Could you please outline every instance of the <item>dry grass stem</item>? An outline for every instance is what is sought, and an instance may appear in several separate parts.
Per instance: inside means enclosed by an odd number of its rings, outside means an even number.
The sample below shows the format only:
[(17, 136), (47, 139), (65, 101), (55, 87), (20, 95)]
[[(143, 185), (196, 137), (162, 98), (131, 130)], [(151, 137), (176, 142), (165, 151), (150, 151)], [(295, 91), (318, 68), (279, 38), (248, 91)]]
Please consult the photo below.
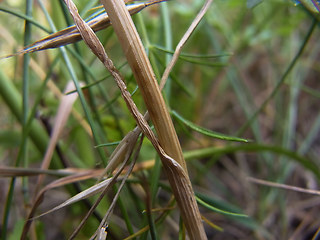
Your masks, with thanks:
[(288, 190), (304, 193), (316, 195), (320, 195), (320, 191), (309, 189), (302, 188), (294, 186), (292, 186), (284, 184), (272, 182), (264, 180), (251, 177), (248, 177), (247, 180), (253, 183), (255, 183), (261, 185), (273, 187)]
[[(126, 153), (125, 159), (122, 164), (121, 166), (116, 172), (112, 178), (111, 178), (109, 183), (104, 187), (102, 192), (99, 197), (92, 206), (75, 230), (72, 234), (69, 239), (74, 239), (84, 225), (85, 223), (96, 208), (107, 192), (110, 188), (115, 182), (118, 178), (121, 173), (124, 169), (128, 162), (132, 154), (132, 151)], [(134, 160), (129, 169), (130, 170), (126, 172), (125, 177), (125, 181), (133, 169), (133, 167), (135, 162)], [(104, 224), (104, 220), (103, 219), (102, 224)], [(99, 229), (102, 227), (98, 228)]]
[[(206, 239), (205, 232), (201, 221), (201, 217), (194, 196), (191, 184), (188, 176), (185, 162), (183, 158), (182, 151), (169, 114), (167, 110), (152, 69), (134, 25), (124, 3), (113, 1), (104, 1), (103, 3), (108, 12), (111, 20), (125, 52), (129, 63), (137, 80), (145, 100), (150, 115), (160, 139), (160, 144), (156, 137), (131, 98), (121, 75), (107, 55), (102, 45), (97, 37), (85, 21), (79, 15), (76, 7), (72, 1), (66, 0), (66, 4), (83, 39), (93, 52), (100, 60), (109, 71), (114, 78), (130, 111), (136, 120), (137, 124), (142, 131), (150, 140), (160, 156), (179, 206), (188, 232), (191, 239)], [(99, 201), (98, 200), (91, 209), (71, 238), (78, 232)], [(103, 193), (99, 199), (102, 200)]]
[[(161, 91), (164, 87), (169, 75), (177, 61), (178, 58), (181, 53), (183, 47), (193, 32), (200, 22), (204, 15), (207, 11), (213, 0), (208, 0), (210, 1), (206, 1), (204, 5), (184, 35), (179, 42), (176, 48), (170, 63), (167, 66), (161, 79), (160, 86), (159, 85)], [(123, 160), (123, 154), (127, 151), (128, 147), (128, 141), (132, 141), (135, 142), (141, 132), (140, 128), (135, 128), (132, 132), (128, 133), (121, 141), (121, 142), (113, 152), (111, 156), (107, 167), (102, 176), (103, 176), (109, 171), (113, 171)], [(142, 168), (148, 168), (153, 167), (154, 161), (150, 161), (148, 166), (142, 166)], [(149, 113), (147, 111), (144, 116), (145, 120), (148, 121), (150, 117)], [(148, 162), (144, 162), (143, 165), (147, 163)]]
[[(119, 39), (128, 61), (134, 74), (150, 114), (151, 119), (155, 126), (156, 131), (159, 137), (159, 143), (158, 143), (149, 127), (140, 113), (135, 110), (136, 107), (131, 99), (130, 94), (126, 97), (127, 93), (125, 85), (121, 78), (118, 84), (127, 103), (137, 121), (138, 125), (144, 133), (150, 140), (159, 154), (162, 161), (178, 204), (188, 232), (191, 239), (206, 239), (206, 235), (203, 226), (198, 208), (187, 172), (185, 161), (184, 161), (181, 148), (169, 114), (167, 110), (152, 69), (139, 36), (131, 18), (123, 3), (118, 1), (102, 1), (102, 2), (110, 18), (116, 33)], [(114, 76), (117, 82), (118, 73), (116, 70)]]
[(161, 79), (160, 86), (161, 90), (164, 86), (169, 76), (169, 75), (178, 59), (183, 47), (191, 35), (202, 19), (209, 8), (213, 0), (207, 0), (204, 4), (202, 8), (199, 12), (195, 19), (193, 21), (188, 29), (185, 33), (183, 37), (182, 37), (177, 46), (170, 62), (166, 68)]
[(115, 195), (109, 208), (98, 228), (94, 235), (90, 238), (93, 239), (95, 239), (96, 235), (98, 239), (102, 239), (100, 235), (101, 231), (102, 233), (101, 229), (105, 229), (108, 225), (108, 221), (117, 201), (119, 197), (119, 195), (126, 181), (133, 170), (135, 164), (138, 158), (141, 148), (143, 141), (143, 135), (140, 139), (139, 145), (138, 146), (133, 157), (132, 163), (131, 163), (129, 168), (126, 172), (125, 176), (124, 176), (118, 189), (116, 194)]
[(186, 170), (186, 165), (182, 155), (182, 151), (171, 119), (162, 96), (150, 63), (148, 59), (141, 41), (131, 18), (123, 2), (117, 1), (101, 1), (105, 8), (110, 18), (115, 31), (118, 37), (123, 50), (137, 82), (147, 108), (159, 138), (160, 145), (164, 148), (165, 152), (173, 158)]

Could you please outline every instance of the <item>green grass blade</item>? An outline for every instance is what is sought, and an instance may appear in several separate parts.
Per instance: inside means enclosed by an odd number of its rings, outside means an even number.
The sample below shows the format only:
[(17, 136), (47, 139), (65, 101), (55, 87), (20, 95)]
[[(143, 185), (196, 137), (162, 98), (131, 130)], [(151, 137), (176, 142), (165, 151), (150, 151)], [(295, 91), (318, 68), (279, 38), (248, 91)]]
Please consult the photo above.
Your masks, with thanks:
[(42, 25), (31, 16), (28, 16), (25, 14), (15, 11), (14, 10), (4, 6), (0, 6), (0, 11), (2, 11), (11, 14), (9, 15), (13, 15), (22, 19), (29, 22), (30, 23), (48, 33), (51, 33), (51, 31)]
[(217, 208), (207, 203), (200, 198), (198, 197), (196, 197), (197, 202), (201, 205), (214, 212), (220, 213), (220, 214), (234, 217), (247, 218), (249, 217), (245, 214), (237, 213), (224, 210)]
[(244, 144), (237, 146), (231, 146), (221, 147), (217, 148), (213, 147), (190, 151), (185, 153), (184, 154), (185, 159), (200, 158), (207, 157), (215, 155), (222, 155), (230, 153), (241, 152), (257, 152), (259, 153), (264, 151), (281, 155), (285, 156), (290, 159), (302, 165), (306, 169), (313, 173), (320, 180), (320, 173), (318, 170), (319, 166), (311, 160), (293, 151), (288, 150), (278, 146), (267, 145), (261, 144), (247, 143), (249, 144)]
[[(194, 58), (207, 59), (215, 58), (228, 57), (233, 55), (230, 53), (215, 54), (209, 55), (199, 55), (186, 53), (182, 52), (179, 57), (182, 59)], [(172, 55), (174, 52), (174, 51), (167, 49), (169, 48), (164, 48), (156, 45), (152, 45), (152, 49), (153, 48), (162, 52), (167, 53)]]
[(236, 137), (230, 136), (212, 131), (197, 125), (187, 120), (180, 115), (175, 111), (171, 111), (171, 114), (178, 120), (190, 128), (204, 135), (215, 138), (223, 140), (231, 141), (244, 142), (249, 142), (249, 140), (247, 139)]

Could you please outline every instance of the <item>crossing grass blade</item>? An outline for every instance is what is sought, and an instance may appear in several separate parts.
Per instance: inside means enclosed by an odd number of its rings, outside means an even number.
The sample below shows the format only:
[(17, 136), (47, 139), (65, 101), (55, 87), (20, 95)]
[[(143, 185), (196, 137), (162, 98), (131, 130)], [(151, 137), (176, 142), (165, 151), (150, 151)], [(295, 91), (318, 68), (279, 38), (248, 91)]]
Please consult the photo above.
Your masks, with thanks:
[[(76, 26), (71, 26), (67, 28), (52, 34), (38, 41), (37, 41), (18, 52), (4, 57), (4, 58), (39, 51), (53, 48), (57, 48), (63, 46), (80, 41), (82, 38)], [(92, 29), (95, 32), (105, 29), (111, 25), (109, 17), (106, 12), (102, 12), (102, 13), (88, 20), (87, 23)], [(130, 14), (133, 15), (139, 12), (145, 8), (154, 4), (160, 3), (167, 0), (151, 0), (151, 1), (134, 4), (131, 4), (126, 6)]]
[(175, 111), (171, 111), (172, 116), (173, 116), (178, 120), (190, 128), (204, 135), (215, 138), (223, 140), (232, 141), (245, 142), (249, 142), (249, 140), (247, 139), (236, 137), (230, 136), (212, 131), (203, 127), (197, 125), (189, 121), (184, 118), (179, 114)]

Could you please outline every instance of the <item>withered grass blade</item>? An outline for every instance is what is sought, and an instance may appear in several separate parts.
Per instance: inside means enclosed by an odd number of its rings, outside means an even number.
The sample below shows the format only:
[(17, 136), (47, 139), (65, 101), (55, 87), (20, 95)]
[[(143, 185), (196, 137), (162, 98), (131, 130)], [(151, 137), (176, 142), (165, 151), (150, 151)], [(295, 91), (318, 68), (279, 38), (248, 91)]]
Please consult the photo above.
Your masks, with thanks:
[(138, 126), (151, 142), (158, 153), (161, 159), (180, 209), (182, 217), (186, 226), (190, 239), (207, 239), (203, 226), (200, 213), (195, 198), (191, 183), (188, 174), (180, 145), (169, 114), (161, 94), (150, 63), (145, 52), (143, 45), (127, 9), (123, 2), (115, 0), (103, 0), (102, 2), (112, 22), (113, 26), (137, 81), (141, 91), (160, 140), (158, 140), (148, 124), (139, 111), (128, 92), (122, 76), (112, 63), (99, 40), (87, 23), (82, 20), (74, 3), (70, 0), (65, 0), (69, 10), (81, 35), (85, 42), (104, 65), (115, 79), (117, 84), (121, 91), (122, 95)]
[[(109, 16), (127, 59), (135, 77), (154, 126), (159, 137), (159, 141), (153, 138), (153, 132), (149, 132), (148, 125), (145, 125), (144, 119), (140, 119), (139, 114), (135, 115), (134, 104), (128, 104), (128, 105), (134, 116), (138, 125), (142, 130), (144, 134), (148, 137), (159, 154), (164, 168), (166, 172), (175, 197), (179, 206), (182, 217), (189, 235), (190, 239), (207, 239), (204, 229), (200, 213), (195, 198), (180, 145), (168, 111), (162, 96), (149, 60), (146, 54), (140, 38), (132, 20), (125, 6), (122, 2), (115, 0), (101, 0)], [(124, 99), (129, 102), (131, 99)], [(126, 97), (122, 89), (123, 96)]]
[(33, 218), (33, 220), (37, 218), (39, 218), (43, 216), (58, 210), (72, 204), (84, 199), (88, 198), (100, 192), (102, 192), (105, 187), (111, 182), (111, 178), (109, 178), (97, 184), (92, 186), (70, 198), (65, 201), (57, 206), (46, 212)]
[[(17, 53), (6, 56), (6, 57), (10, 57), (22, 54), (30, 53), (34, 52), (53, 48), (57, 48), (63, 46), (80, 41), (82, 38), (76, 26), (71, 26), (67, 28), (52, 34), (26, 47)], [(106, 12), (104, 12), (88, 20), (87, 23), (92, 29), (95, 32), (105, 29), (111, 25), (110, 20)], [(133, 15), (139, 12), (145, 8), (151, 5), (162, 2), (167, 0), (152, 0), (150, 1), (132, 4), (126, 6), (131, 15)]]
[[(50, 175), (55, 176), (66, 176), (70, 175), (77, 174), (82, 171), (87, 171), (87, 170), (71, 168), (69, 168), (58, 170), (50, 170), (35, 168), (28, 168), (20, 167), (22, 168), (16, 167), (9, 167), (1, 166), (0, 169), (0, 177), (19, 177), (36, 176), (42, 174)], [(101, 172), (101, 170), (97, 171), (96, 169), (97, 174)]]
[(110, 221), (109, 220), (111, 213), (112, 213), (118, 199), (121, 191), (124, 186), (125, 183), (131, 173), (132, 172), (141, 150), (141, 148), (143, 141), (144, 136), (141, 137), (136, 150), (132, 158), (132, 161), (128, 169), (128, 171), (126, 171), (125, 175), (116, 193), (108, 210), (98, 228), (96, 232), (91, 239), (94, 239), (96, 234), (97, 236), (98, 234), (98, 239), (101, 231), (99, 231), (105, 227), (107, 227)]
[(23, 229), (21, 236), (22, 240), (27, 238), (27, 234), (30, 228), (33, 219), (32, 219), (35, 215), (36, 210), (41, 203), (44, 197), (44, 195), (48, 190), (59, 187), (64, 186), (68, 184), (77, 182), (97, 177), (101, 172), (100, 173), (94, 170), (90, 170), (83, 172), (62, 178), (52, 182), (42, 189), (38, 194), (34, 201), (25, 223)]

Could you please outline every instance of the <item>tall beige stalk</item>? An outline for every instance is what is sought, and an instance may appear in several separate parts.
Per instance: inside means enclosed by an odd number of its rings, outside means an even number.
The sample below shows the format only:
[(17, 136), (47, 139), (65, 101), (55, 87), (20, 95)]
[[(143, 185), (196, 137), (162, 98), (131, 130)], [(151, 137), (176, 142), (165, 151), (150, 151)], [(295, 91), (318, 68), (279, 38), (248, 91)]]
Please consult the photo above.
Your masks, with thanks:
[(136, 29), (123, 1), (113, 0), (110, 1), (102, 0), (103, 5), (104, 5), (116, 33), (119, 39), (129, 64), (132, 70), (150, 115), (150, 117), (154, 125), (161, 145), (167, 154), (173, 158), (187, 171), (186, 165), (182, 153), (181, 147), (168, 111), (161, 93), (150, 63), (147, 57), (146, 53)]
[(127, 91), (125, 83), (120, 73), (115, 67), (105, 51), (101, 43), (93, 31), (88, 25), (80, 16), (77, 9), (72, 0), (65, 0), (69, 10), (82, 37), (85, 42), (101, 61), (114, 78), (130, 111), (135, 119), (138, 126), (151, 142), (161, 158), (165, 170), (182, 215), (186, 228), (191, 239), (207, 239), (201, 219), (200, 213), (195, 198), (189, 178), (179, 142), (176, 134), (169, 114), (167, 110), (152, 69), (132, 20), (125, 6), (121, 1), (115, 0), (104, 0), (103, 2), (122, 45), (128, 61), (131, 67), (142, 92), (151, 117), (162, 142), (160, 143), (139, 111), (133, 101), (129, 92)]
[(185, 173), (177, 174), (178, 168), (175, 168), (169, 158), (161, 157), (166, 172), (181, 212), (186, 228), (191, 239), (207, 239), (203, 226), (200, 215), (188, 175), (185, 160), (184, 160), (180, 144), (171, 119), (158, 85), (154, 73), (134, 24), (123, 2), (118, 0), (101, 0), (110, 18), (111, 22), (118, 37), (121, 45), (138, 84), (158, 136), (160, 145), (168, 155), (181, 165)]

